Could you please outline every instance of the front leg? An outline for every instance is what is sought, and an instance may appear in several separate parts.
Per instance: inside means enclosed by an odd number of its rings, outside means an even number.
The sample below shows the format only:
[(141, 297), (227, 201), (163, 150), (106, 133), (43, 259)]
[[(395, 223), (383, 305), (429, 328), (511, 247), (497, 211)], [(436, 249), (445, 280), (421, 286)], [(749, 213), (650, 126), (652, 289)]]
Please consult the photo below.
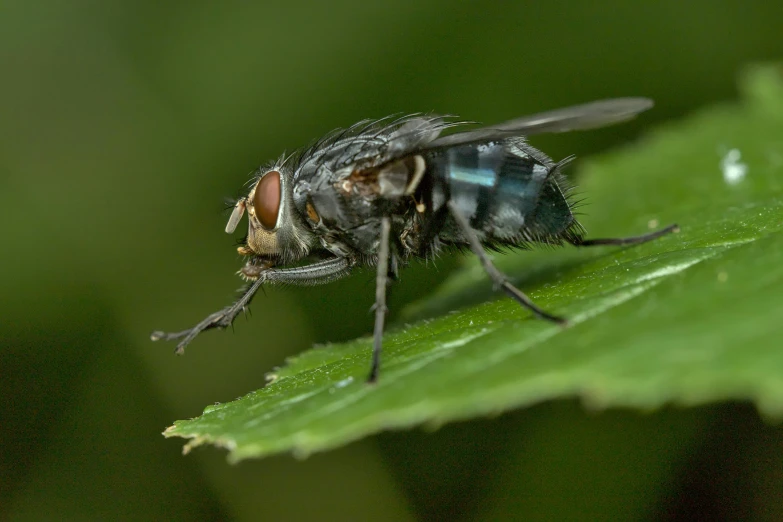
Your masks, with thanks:
[(231, 325), (236, 317), (247, 307), (262, 284), (267, 283), (285, 283), (303, 286), (309, 286), (328, 283), (349, 275), (351, 265), (347, 258), (333, 258), (327, 260), (299, 267), (285, 268), (270, 268), (266, 266), (248, 264), (243, 268), (242, 272), (246, 277), (256, 279), (245, 288), (242, 295), (234, 304), (208, 316), (192, 328), (178, 332), (167, 333), (160, 331), (156, 331), (151, 334), (152, 341), (163, 340), (180, 340), (174, 352), (181, 356), (186, 346), (203, 331), (215, 328), (225, 328)]

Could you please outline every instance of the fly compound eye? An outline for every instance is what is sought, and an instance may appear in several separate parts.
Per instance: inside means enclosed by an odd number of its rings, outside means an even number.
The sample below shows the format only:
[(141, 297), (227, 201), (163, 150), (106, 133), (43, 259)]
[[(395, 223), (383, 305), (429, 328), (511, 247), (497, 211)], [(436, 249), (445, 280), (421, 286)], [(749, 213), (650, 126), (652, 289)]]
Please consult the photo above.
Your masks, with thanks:
[(270, 230), (274, 229), (277, 223), (278, 215), (281, 202), (281, 174), (277, 171), (273, 170), (266, 173), (259, 181), (256, 186), (253, 198), (253, 204), (255, 215), (265, 229)]

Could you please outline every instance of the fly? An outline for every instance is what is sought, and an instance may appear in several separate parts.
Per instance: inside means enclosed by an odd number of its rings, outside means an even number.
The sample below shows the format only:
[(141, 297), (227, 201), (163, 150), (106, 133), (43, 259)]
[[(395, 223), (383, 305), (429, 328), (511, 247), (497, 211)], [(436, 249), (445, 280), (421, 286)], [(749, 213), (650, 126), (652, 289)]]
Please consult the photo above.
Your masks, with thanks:
[(484, 250), (505, 247), (527, 248), (536, 243), (583, 246), (641, 244), (677, 230), (676, 224), (648, 234), (628, 238), (584, 239), (585, 232), (574, 215), (562, 169), (572, 158), (557, 162), (529, 144), (523, 136), (594, 128), (629, 120), (654, 105), (646, 98), (618, 98), (553, 110), (478, 129), (441, 136), (444, 130), (467, 125), (444, 116), (419, 114), (362, 121), (346, 129), (335, 131), (294, 155), (285, 156), (255, 171), (249, 193), (236, 202), (225, 231), (233, 234), (245, 212), (248, 216), (248, 234), (237, 251), (248, 259), (239, 273), (248, 283), (237, 302), (210, 315), (190, 329), (175, 333), (153, 332), (151, 339), (177, 340), (178, 355), (202, 331), (230, 326), (263, 284), (321, 285), (347, 276), (358, 266), (376, 267), (376, 283), (374, 340), (368, 382), (378, 380), (388, 284), (411, 259), (426, 259), (451, 246), (468, 246), (478, 258), (493, 284), (542, 319), (565, 325), (566, 320), (541, 309), (496, 268)]

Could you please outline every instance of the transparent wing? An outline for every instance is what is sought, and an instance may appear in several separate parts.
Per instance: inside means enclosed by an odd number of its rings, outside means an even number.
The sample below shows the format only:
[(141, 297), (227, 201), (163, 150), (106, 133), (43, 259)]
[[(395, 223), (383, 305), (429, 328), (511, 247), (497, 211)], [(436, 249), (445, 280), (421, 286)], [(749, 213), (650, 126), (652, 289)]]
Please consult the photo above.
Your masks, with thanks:
[(483, 142), (515, 136), (583, 130), (606, 126), (631, 119), (639, 113), (649, 109), (654, 105), (652, 100), (640, 97), (629, 97), (603, 100), (544, 112), (511, 120), (506, 122), (474, 130), (438, 138), (427, 144), (426, 149), (439, 148), (478, 142)]

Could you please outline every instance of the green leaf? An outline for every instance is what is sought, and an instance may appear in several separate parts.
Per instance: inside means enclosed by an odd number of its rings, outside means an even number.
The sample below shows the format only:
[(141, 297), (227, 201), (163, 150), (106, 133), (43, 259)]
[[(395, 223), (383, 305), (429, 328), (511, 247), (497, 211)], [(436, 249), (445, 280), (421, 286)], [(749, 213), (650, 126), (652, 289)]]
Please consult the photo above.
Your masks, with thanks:
[(570, 327), (562, 328), (534, 318), (513, 301), (495, 294), (477, 262), (470, 260), (429, 299), (408, 307), (404, 317), (412, 323), (385, 335), (382, 373), (378, 385), (366, 385), (372, 339), (315, 348), (294, 358), (272, 375), (267, 386), (230, 403), (207, 407), (199, 418), (176, 422), (164, 435), (191, 438), (185, 449), (207, 442), (229, 448), (231, 461), (289, 451), (302, 455), (331, 448), (382, 430), (440, 423), (492, 414), (554, 398), (580, 396), (590, 407), (656, 408), (667, 402), (688, 405), (731, 399), (753, 401), (764, 414), (779, 417), (783, 412), (783, 259), (783, 78), (779, 67), (751, 69), (742, 82), (743, 103), (718, 106), (657, 129), (638, 143), (583, 164), (579, 193), (589, 197), (589, 217), (583, 218), (591, 237), (633, 235), (676, 221), (682, 231), (641, 246), (546, 250), (495, 256), (497, 264), (542, 308), (570, 318)]

